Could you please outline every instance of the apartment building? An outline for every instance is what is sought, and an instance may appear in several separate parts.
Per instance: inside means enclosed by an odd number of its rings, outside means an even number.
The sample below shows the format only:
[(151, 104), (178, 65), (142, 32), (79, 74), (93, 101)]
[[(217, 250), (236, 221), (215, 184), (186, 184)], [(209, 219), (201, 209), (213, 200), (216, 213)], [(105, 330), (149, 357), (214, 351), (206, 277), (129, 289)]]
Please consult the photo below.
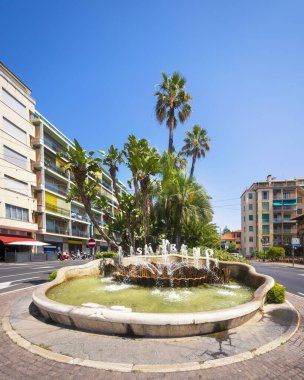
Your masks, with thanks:
[[(64, 158), (60, 160), (56, 154), (67, 148), (73, 149), (74, 143), (35, 109), (35, 102), (31, 95), (31, 90), (14, 74), (4, 64), (0, 63), (0, 260), (7, 259), (11, 253), (15, 255), (12, 261), (22, 261), (42, 259), (53, 254), (57, 250), (75, 252), (85, 250), (87, 241), (91, 236), (97, 240), (97, 250), (106, 250), (107, 246), (89, 219), (82, 204), (77, 202), (66, 203), (66, 195), (73, 181), (71, 174), (63, 172)], [(112, 182), (108, 172), (103, 169), (100, 184), (100, 193), (107, 198), (111, 209), (109, 214), (113, 216), (118, 210)], [(107, 227), (101, 210), (94, 210), (95, 215), (99, 221), (102, 228)], [(126, 191), (124, 185), (119, 181), (115, 184), (120, 192)], [(38, 242), (46, 242), (48, 246), (43, 246)], [(20, 252), (19, 259), (15, 258)]]
[(288, 252), (291, 248), (291, 241), (292, 237), (297, 237), (298, 232), (296, 222), (293, 218), (303, 213), (304, 209), (304, 178), (279, 180), (269, 175), (266, 181), (253, 183), (248, 189), (244, 191), (241, 197), (242, 246), (242, 252), (244, 256), (250, 256), (256, 252), (261, 251), (269, 246), (283, 246)]
[(237, 230), (229, 232), (228, 232), (222, 235), (221, 238), (221, 245), (225, 247), (229, 245), (231, 243), (235, 243), (236, 247), (236, 249), (239, 253), (241, 250), (241, 230)]
[[(90, 237), (94, 237), (97, 242), (97, 250), (107, 250), (107, 243), (101, 239), (101, 237), (93, 226), (81, 203), (74, 201), (70, 203), (66, 203), (66, 195), (73, 181), (72, 174), (63, 172), (64, 158), (59, 159), (56, 153), (75, 148), (73, 142), (69, 139), (37, 111), (32, 116), (31, 121), (35, 128), (35, 138), (32, 143), (36, 153), (36, 159), (33, 165), (33, 169), (37, 176), (37, 185), (35, 191), (37, 202), (37, 220), (38, 226), (37, 239), (49, 243), (50, 246), (42, 248), (46, 251), (52, 251), (56, 249), (63, 251), (67, 250), (70, 252), (85, 251), (87, 241)], [(111, 207), (110, 212), (112, 216), (117, 210), (117, 201), (114, 194), (112, 181), (108, 172), (103, 169), (100, 184), (100, 193), (106, 197)], [(103, 228), (106, 226), (106, 222), (103, 218), (103, 211), (95, 209), (94, 212), (97, 219)], [(120, 193), (126, 190), (124, 186), (120, 181), (116, 185)]]
[(6, 252), (17, 252), (20, 250), (29, 252), (30, 248), (23, 246), (10, 246), (9, 243), (19, 241), (17, 240), (28, 241), (34, 238), (38, 228), (35, 217), (37, 209), (37, 202), (35, 198), (34, 190), (36, 185), (36, 174), (30, 169), (36, 158), (36, 153), (32, 146), (32, 142), (35, 137), (35, 128), (30, 121), (30, 115), (35, 111), (35, 102), (31, 95), (31, 90), (15, 75), (3, 64), (0, 61), (0, 259), (3, 259), (5, 246), (7, 243)]

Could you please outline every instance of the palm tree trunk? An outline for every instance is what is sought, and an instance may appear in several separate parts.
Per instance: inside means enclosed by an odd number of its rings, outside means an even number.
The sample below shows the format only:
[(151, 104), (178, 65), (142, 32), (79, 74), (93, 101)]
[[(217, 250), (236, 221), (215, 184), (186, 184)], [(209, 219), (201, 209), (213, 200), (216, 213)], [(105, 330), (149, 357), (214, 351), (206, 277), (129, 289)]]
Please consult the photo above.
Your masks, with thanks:
[(168, 152), (173, 152), (173, 138), (174, 120), (174, 108), (171, 108), (170, 111), (169, 121), (168, 125), (169, 129), (169, 141)]
[(192, 157), (192, 164), (191, 168), (190, 177), (191, 178), (193, 177), (195, 165), (197, 156), (196, 152)]

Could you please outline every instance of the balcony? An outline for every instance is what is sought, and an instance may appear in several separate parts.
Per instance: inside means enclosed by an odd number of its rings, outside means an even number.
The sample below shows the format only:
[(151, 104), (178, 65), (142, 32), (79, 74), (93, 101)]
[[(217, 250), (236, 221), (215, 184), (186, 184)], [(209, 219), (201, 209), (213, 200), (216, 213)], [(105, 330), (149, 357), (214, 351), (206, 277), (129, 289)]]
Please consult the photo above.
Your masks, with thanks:
[(46, 211), (48, 211), (52, 213), (54, 213), (68, 217), (70, 216), (70, 211), (53, 205), (49, 203), (46, 203)]
[(52, 149), (53, 151), (58, 152), (64, 152), (65, 148), (62, 146), (61, 146), (58, 144), (48, 136), (46, 134), (44, 137), (44, 142), (45, 146), (46, 146)]
[(69, 231), (68, 228), (66, 228), (62, 226), (55, 225), (55, 226), (50, 227), (50, 226), (46, 228), (46, 232), (59, 234), (64, 235), (69, 235)]
[(273, 223), (296, 223), (296, 221), (292, 220), (291, 220), (288, 218), (274, 218), (273, 221)]
[(102, 185), (107, 189), (110, 191), (112, 191), (112, 186), (108, 183), (106, 181), (102, 181)]
[(32, 141), (32, 146), (35, 147), (39, 147), (43, 145), (43, 139), (39, 138), (34, 138)]
[(49, 159), (47, 158), (45, 158), (45, 167), (49, 169), (66, 178), (68, 178), (68, 173), (65, 173), (62, 168), (58, 167), (56, 164)]
[(73, 227), (72, 232), (72, 236), (80, 237), (89, 238), (89, 234), (87, 230), (74, 229)]
[(72, 211), (71, 214), (71, 218), (76, 219), (83, 222), (89, 223), (90, 221), (89, 217), (87, 215), (81, 214), (80, 213), (76, 211)]

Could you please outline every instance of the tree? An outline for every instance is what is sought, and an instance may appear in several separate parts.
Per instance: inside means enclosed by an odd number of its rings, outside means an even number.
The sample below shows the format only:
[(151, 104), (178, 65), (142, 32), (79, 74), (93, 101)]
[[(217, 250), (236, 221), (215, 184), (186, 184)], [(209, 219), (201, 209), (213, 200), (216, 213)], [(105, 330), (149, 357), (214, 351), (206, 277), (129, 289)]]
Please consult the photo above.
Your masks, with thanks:
[(193, 177), (196, 160), (202, 158), (200, 157), (205, 157), (206, 151), (210, 151), (210, 146), (209, 144), (210, 140), (207, 136), (207, 131), (198, 125), (194, 125), (192, 131), (186, 131), (187, 136), (184, 140), (185, 144), (182, 149), (183, 154), (188, 157), (192, 157), (192, 163), (191, 168), (190, 177)]
[(237, 252), (237, 246), (235, 242), (229, 242), (229, 246), (227, 250), (227, 252), (232, 253), (233, 253)]
[(122, 154), (122, 152), (119, 152), (118, 149), (111, 145), (107, 153), (103, 151), (98, 151), (105, 157), (102, 161), (102, 163), (108, 167), (109, 171), (112, 181), (115, 195), (118, 203), (120, 203), (120, 197), (117, 186), (117, 173), (119, 169), (119, 164), (123, 163)]
[(169, 140), (168, 151), (173, 153), (173, 131), (177, 125), (177, 120), (183, 124), (189, 117), (192, 110), (190, 104), (191, 97), (185, 90), (186, 79), (177, 72), (174, 72), (170, 78), (164, 73), (162, 73), (163, 81), (162, 83), (158, 85), (159, 90), (154, 93), (157, 98), (156, 107), (155, 106), (156, 117), (160, 124), (162, 124), (166, 118), (166, 123), (169, 130)]
[(58, 154), (60, 158), (63, 157), (68, 161), (64, 164), (63, 169), (65, 172), (70, 171), (74, 177), (74, 182), (70, 188), (66, 198), (67, 202), (74, 200), (82, 202), (88, 215), (90, 218), (94, 226), (102, 237), (108, 242), (110, 246), (118, 247), (117, 243), (111, 238), (99, 224), (94, 214), (92, 209), (95, 208), (103, 210), (107, 209), (108, 205), (107, 199), (100, 194), (100, 189), (99, 187), (101, 175), (101, 159), (99, 158), (93, 157), (95, 151), (86, 152), (80, 145), (76, 139), (74, 141), (74, 149), (70, 147), (63, 152)]
[(223, 235), (227, 233), (231, 233), (231, 230), (226, 226), (225, 226), (222, 232), (222, 236)]

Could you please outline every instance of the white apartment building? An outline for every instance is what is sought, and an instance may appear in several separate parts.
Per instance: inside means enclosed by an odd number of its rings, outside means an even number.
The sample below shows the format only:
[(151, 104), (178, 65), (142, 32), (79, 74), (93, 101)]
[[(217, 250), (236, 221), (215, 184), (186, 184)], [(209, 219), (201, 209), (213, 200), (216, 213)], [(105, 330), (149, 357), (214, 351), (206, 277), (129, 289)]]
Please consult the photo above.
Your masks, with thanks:
[(281, 246), (285, 248), (287, 252), (291, 250), (291, 241), (292, 237), (297, 237), (297, 228), (296, 221), (292, 219), (298, 215), (302, 214), (304, 210), (304, 178), (278, 180), (269, 175), (266, 181), (253, 183), (248, 189), (244, 191), (241, 197), (241, 212), (242, 234), (242, 252), (244, 256), (250, 257), (256, 252), (261, 251), (270, 246)]
[[(4, 245), (13, 241), (26, 240), (34, 237), (38, 229), (38, 226), (35, 219), (35, 214), (37, 210), (37, 202), (34, 195), (34, 189), (36, 185), (36, 175), (31, 171), (32, 164), (36, 158), (35, 151), (32, 146), (32, 141), (35, 136), (35, 129), (30, 120), (30, 114), (34, 112), (35, 108), (35, 102), (31, 95), (31, 90), (0, 61), (0, 259), (4, 257)], [(21, 250), (29, 254), (30, 248), (6, 245), (6, 249), (7, 253), (17, 253)]]

